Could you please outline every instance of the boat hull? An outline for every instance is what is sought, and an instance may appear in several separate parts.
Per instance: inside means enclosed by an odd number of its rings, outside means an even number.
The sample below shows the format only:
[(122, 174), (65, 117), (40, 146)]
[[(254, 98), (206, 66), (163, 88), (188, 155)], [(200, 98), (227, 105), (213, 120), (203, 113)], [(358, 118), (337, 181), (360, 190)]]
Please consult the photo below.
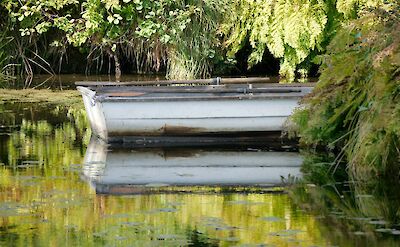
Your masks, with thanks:
[(96, 92), (84, 87), (77, 87), (82, 94), (83, 99), (93, 133), (104, 140), (113, 141), (121, 140), (125, 137), (156, 136), (179, 136), (224, 135), (254, 132), (278, 132), (283, 130), (288, 117), (298, 105), (300, 97), (298, 93), (294, 96), (264, 95), (254, 95), (248, 94), (244, 97), (236, 95), (231, 97), (215, 97), (208, 94), (204, 97), (192, 96), (142, 97), (99, 97)]
[(230, 132), (261, 131), (280, 131), (286, 119), (297, 105), (297, 99), (283, 99), (281, 100), (246, 100), (236, 101), (232, 100), (200, 101), (185, 101), (184, 103), (171, 101), (149, 102), (101, 102), (105, 118), (105, 123), (109, 136), (162, 135), (177, 135)]

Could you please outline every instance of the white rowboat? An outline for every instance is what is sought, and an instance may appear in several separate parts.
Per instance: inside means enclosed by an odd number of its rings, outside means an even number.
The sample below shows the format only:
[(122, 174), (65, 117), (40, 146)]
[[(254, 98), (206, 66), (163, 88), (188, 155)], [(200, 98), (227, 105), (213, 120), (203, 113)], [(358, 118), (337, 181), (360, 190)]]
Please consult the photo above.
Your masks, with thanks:
[(223, 135), (235, 135), (239, 133), (276, 132), (282, 131), (287, 118), (298, 105), (298, 100), (312, 91), (312, 85), (296, 84), (283, 85), (279, 84), (213, 85), (194, 86), (190, 85), (180, 86), (173, 85), (143, 86), (125, 84), (118, 86), (109, 84), (77, 83), (77, 88), (81, 93), (93, 133), (102, 139), (108, 142), (120, 141), (127, 137), (161, 137)]

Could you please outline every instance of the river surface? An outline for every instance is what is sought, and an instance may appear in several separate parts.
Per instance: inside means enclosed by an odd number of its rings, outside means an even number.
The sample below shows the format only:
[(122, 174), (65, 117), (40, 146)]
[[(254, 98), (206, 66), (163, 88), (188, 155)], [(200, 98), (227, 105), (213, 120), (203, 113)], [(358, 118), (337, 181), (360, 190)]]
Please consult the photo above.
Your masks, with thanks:
[(366, 184), (350, 180), (343, 170), (331, 175), (331, 156), (314, 154), (271, 150), (267, 145), (263, 148), (242, 147), (238, 149), (228, 148), (185, 148), (175, 149), (155, 148), (117, 149), (91, 138), (83, 109), (51, 105), (19, 103), (3, 103), (0, 107), (0, 246), (400, 246), (398, 181), (391, 182), (373, 181)]
[[(41, 75), (35, 75), (34, 77), (25, 79), (19, 79), (3, 84), (5, 85), (0, 84), (0, 87), (11, 88), (15, 88), (17, 89), (29, 87), (30, 88), (36, 88), (40, 89), (44, 88), (59, 89), (75, 89), (75, 82), (80, 81), (108, 81), (115, 82), (115, 77), (110, 75), (85, 75), (75, 74), (53, 75), (49, 75), (43, 74)], [(153, 74), (148, 75), (144, 74), (143, 75), (133, 74), (123, 74), (120, 79), (121, 82), (134, 81), (164, 80), (165, 80), (165, 76), (162, 74)], [(271, 83), (275, 83), (279, 82), (279, 77), (275, 76), (270, 77)], [(317, 78), (309, 77), (306, 82), (316, 82)], [(225, 77), (241, 77), (239, 76), (222, 76)], [(260, 77), (255, 75), (254, 77)]]

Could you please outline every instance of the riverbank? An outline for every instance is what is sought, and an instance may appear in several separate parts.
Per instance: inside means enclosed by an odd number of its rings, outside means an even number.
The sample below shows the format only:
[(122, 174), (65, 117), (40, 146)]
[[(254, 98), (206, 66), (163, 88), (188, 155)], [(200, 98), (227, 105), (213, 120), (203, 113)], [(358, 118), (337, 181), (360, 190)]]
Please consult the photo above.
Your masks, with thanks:
[(17, 102), (24, 103), (32, 103), (53, 104), (69, 106), (76, 106), (83, 105), (80, 93), (76, 90), (65, 90), (33, 89), (13, 90), (15, 89), (0, 89), (0, 104)]
[(365, 13), (358, 19), (350, 22), (338, 31), (328, 47), (325, 55), (321, 59), (321, 74), (318, 82), (311, 96), (303, 101), (303, 107), (293, 115), (292, 119), (297, 125), (297, 134), (301, 137), (300, 141), (303, 145), (313, 147), (317, 145), (325, 146), (331, 149), (341, 150), (335, 161), (348, 160), (346, 166), (356, 179), (369, 180), (376, 177), (397, 176), (400, 172), (400, 130), (399, 126), (400, 118), (400, 34), (400, 12), (394, 8), (390, 11), (382, 8)]

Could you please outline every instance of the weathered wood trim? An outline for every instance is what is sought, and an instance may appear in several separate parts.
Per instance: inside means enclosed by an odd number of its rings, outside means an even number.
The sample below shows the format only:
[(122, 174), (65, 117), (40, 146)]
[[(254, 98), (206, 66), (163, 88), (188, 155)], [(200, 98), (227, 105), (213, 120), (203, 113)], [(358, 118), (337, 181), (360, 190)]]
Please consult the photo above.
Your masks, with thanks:
[(274, 93), (267, 93), (263, 94), (259, 94), (253, 95), (249, 94), (227, 95), (212, 95), (192, 96), (186, 95), (188, 96), (165, 95), (167, 96), (155, 96), (147, 95), (149, 96), (125, 97), (115, 97), (104, 95), (100, 95), (95, 98), (97, 102), (118, 102), (149, 101), (157, 101), (161, 102), (170, 101), (197, 101), (220, 100), (254, 100), (277, 99), (284, 99), (291, 98), (300, 99), (306, 94), (302, 93), (282, 93), (278, 94)]
[(236, 85), (247, 86), (250, 84), (254, 84), (255, 87), (260, 85), (271, 87), (314, 87), (317, 83), (296, 83), (284, 84), (268, 81), (238, 81), (234, 83), (230, 83), (224, 82), (219, 85), (214, 84), (213, 82), (209, 80), (205, 82), (202, 81), (196, 82), (198, 80), (177, 81), (173, 81), (161, 80), (159, 81), (144, 81), (122, 82), (100, 81), (81, 81), (75, 82), (75, 86), (82, 86), (95, 88), (95, 89), (119, 86), (119, 87), (126, 86), (135, 86), (146, 87), (153, 86), (151, 87), (158, 86), (171, 86), (190, 87), (211, 86), (209, 85), (215, 86)]
[(216, 87), (218, 88), (210, 87), (156, 87), (151, 88), (147, 87), (134, 87), (136, 86), (128, 87), (124, 86), (122, 87), (104, 88), (100, 88), (96, 90), (97, 94), (119, 93), (124, 94), (139, 92), (164, 93), (287, 93), (302, 92), (302, 90), (307, 88), (291, 87), (284, 87), (280, 88), (274, 87), (260, 88), (238, 87), (234, 88)]

